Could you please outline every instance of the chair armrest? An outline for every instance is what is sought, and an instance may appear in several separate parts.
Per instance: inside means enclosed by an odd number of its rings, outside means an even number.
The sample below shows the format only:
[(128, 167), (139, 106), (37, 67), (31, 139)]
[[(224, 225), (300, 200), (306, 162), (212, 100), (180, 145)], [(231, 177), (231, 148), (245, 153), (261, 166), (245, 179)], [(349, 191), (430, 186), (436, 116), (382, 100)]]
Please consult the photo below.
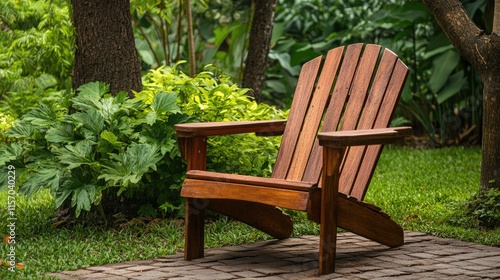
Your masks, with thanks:
[(342, 148), (350, 146), (385, 144), (397, 143), (398, 142), (403, 142), (406, 137), (411, 135), (411, 127), (392, 127), (390, 128), (358, 130), (349, 130), (343, 131), (323, 132), (318, 134), (319, 144), (322, 146), (337, 148)]
[(283, 133), (287, 120), (265, 120), (263, 121), (243, 121), (221, 122), (193, 123), (178, 124), (174, 126), (178, 137), (190, 137), (209, 136), (222, 135), (246, 133), (250, 133), (254, 132), (260, 135), (279, 135)]

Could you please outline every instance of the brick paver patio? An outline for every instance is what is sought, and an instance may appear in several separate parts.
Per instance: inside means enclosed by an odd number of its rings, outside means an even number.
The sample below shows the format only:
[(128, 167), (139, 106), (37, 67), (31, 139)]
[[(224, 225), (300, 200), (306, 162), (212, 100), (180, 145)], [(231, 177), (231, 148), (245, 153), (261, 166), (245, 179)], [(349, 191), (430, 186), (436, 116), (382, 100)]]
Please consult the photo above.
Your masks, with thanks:
[(435, 237), (416, 232), (405, 232), (405, 245), (398, 248), (389, 248), (348, 232), (339, 234), (338, 242), (336, 272), (325, 276), (317, 276), (318, 236), (305, 236), (278, 241), (274, 240), (245, 245), (206, 250), (206, 258), (185, 262), (181, 253), (150, 260), (132, 261), (58, 273), (52, 273), (51, 276), (61, 279), (104, 279), (108, 280), (143, 279), (249, 279), (253, 278), (278, 279), (477, 279), (500, 279), (500, 248)]

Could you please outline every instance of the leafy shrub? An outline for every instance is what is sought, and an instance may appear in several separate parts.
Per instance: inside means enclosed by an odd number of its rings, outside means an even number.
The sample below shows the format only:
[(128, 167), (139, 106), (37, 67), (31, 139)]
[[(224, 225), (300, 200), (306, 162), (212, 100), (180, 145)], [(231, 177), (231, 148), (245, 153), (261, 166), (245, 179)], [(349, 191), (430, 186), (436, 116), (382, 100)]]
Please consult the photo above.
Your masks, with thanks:
[[(135, 98), (129, 99), (124, 92), (112, 97), (108, 92), (109, 86), (99, 82), (83, 85), (77, 91), (79, 95), (68, 98), (74, 111), (69, 115), (66, 107), (48, 97), (36, 108), (27, 113), (6, 132), (11, 144), (0, 145), (0, 166), (12, 165), (16, 167), (17, 182), (20, 193), (30, 196), (43, 189), (50, 189), (58, 208), (68, 200), (78, 217), (83, 210), (90, 211), (93, 205), (109, 210), (109, 195), (118, 195), (130, 209), (136, 206), (141, 214), (155, 216), (159, 212), (172, 215), (182, 214), (182, 201), (178, 195), (185, 171), (179, 151), (173, 126), (178, 123), (195, 120), (206, 121), (218, 121), (281, 118), (285, 114), (266, 105), (258, 105), (244, 94), (248, 90), (239, 88), (224, 76), (214, 71), (205, 71), (192, 78), (172, 67), (152, 71), (144, 77), (144, 91), (137, 93)], [(230, 171), (261, 175), (268, 175), (274, 160), (279, 139), (261, 138), (251, 135), (240, 135), (231, 137), (219, 137), (211, 140), (208, 166), (214, 170), (223, 165), (231, 166)], [(242, 160), (243, 154), (251, 160)], [(0, 182), (2, 187), (8, 185)]]
[(70, 76), (73, 60), (74, 43), (73, 30), (70, 15), (68, 2), (63, 0), (43, 1), (21, 0), (4, 0), (0, 4), (0, 105), (5, 112), (9, 112), (14, 117), (19, 117), (37, 105), (39, 100), (54, 91), (71, 88)]
[(38, 108), (30, 111), (6, 133), (8, 137), (16, 140), (11, 146), (0, 146), (1, 154), (0, 165), (11, 164), (15, 166), (18, 174), (17, 182), (20, 186), (19, 192), (29, 196), (45, 188), (50, 189), (58, 208), (68, 199), (75, 208), (76, 217), (83, 210), (89, 211), (92, 205), (98, 205), (103, 198), (103, 193), (108, 189), (115, 189), (117, 195), (144, 197), (136, 200), (147, 204), (151, 198), (157, 198), (156, 204), (167, 203), (164, 207), (172, 206), (167, 202), (168, 188), (177, 188), (181, 181), (183, 168), (174, 135), (173, 124), (186, 119), (176, 103), (177, 94), (173, 93), (158, 92), (150, 105), (139, 99), (128, 99), (126, 93), (121, 93), (115, 96), (108, 95), (108, 86), (101, 83), (90, 83), (79, 88), (77, 96), (71, 98), (72, 107), (76, 111), (68, 116), (66, 110), (42, 103)]
[[(192, 78), (174, 68), (163, 67), (149, 72), (144, 78), (144, 90), (142, 94), (148, 95), (150, 100), (155, 91), (162, 90), (168, 92), (173, 91), (179, 94), (180, 105), (183, 112), (191, 116), (194, 121), (206, 122), (219, 121), (283, 119), (287, 113), (265, 104), (258, 104), (247, 95), (248, 89), (241, 88), (231, 82), (230, 78), (221, 74), (219, 69), (209, 64), (204, 71)], [(280, 141), (280, 137), (259, 137), (252, 134), (211, 137), (208, 140), (208, 156), (207, 168), (213, 170), (224, 172), (265, 176), (270, 175)]]
[(495, 228), (500, 226), (500, 189), (490, 188), (492, 189), (484, 190), (482, 189), (476, 193), (471, 201), (467, 202), (467, 211), (468, 215), (478, 221), (478, 225), (488, 228)]

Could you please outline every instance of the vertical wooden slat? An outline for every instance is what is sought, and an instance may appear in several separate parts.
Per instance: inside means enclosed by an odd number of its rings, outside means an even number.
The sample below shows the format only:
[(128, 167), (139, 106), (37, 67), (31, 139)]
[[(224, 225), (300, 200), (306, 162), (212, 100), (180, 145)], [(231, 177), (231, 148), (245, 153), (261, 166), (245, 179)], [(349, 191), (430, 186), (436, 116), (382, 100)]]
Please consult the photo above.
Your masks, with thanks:
[(381, 47), (376, 45), (367, 45), (364, 50), (360, 61), (358, 65), (348, 101), (343, 118), (341, 129), (344, 130), (351, 130), (356, 128), (367, 96), (367, 92), (371, 82), (373, 73), (378, 60)]
[[(360, 114), (361, 116), (356, 129), (369, 129), (374, 127), (374, 124), (391, 77), (398, 57), (393, 53), (389, 51), (384, 51), (383, 55), (377, 67), (369, 94)], [(369, 153), (365, 155), (366, 146), (350, 147), (347, 159), (342, 169), (342, 186), (341, 191), (346, 194), (350, 195), (355, 181), (358, 176), (369, 176), (369, 173), (358, 172), (364, 156), (369, 157), (376, 156)]]
[(273, 171), (272, 177), (283, 179), (286, 177), (295, 149), (299, 133), (302, 129), (303, 122), (310, 100), (321, 63), (322, 57), (318, 57), (303, 65), (299, 77), (286, 127), (283, 136), (280, 148)]
[[(360, 57), (361, 52), (363, 48), (363, 44), (354, 44), (348, 46), (345, 51), (340, 70), (325, 114), (322, 129), (324, 132), (337, 130), (343, 111), (345, 102), (349, 93)], [(322, 155), (322, 149), (319, 145), (318, 141), (315, 136), (315, 141), (303, 179), (305, 181), (314, 182), (318, 182), (321, 173)]]
[[(395, 110), (396, 105), (402, 91), (409, 70), (405, 64), (400, 60), (398, 59), (389, 84), (386, 94), (382, 103), (374, 125), (374, 128), (388, 127)], [(353, 190), (351, 191), (351, 195), (361, 200), (363, 200), (377, 163), (382, 150), (381, 146), (369, 146), (367, 149), (366, 154), (372, 156), (366, 156), (361, 163), (359, 172), (367, 175), (357, 178)]]
[[(367, 96), (367, 92), (372, 80), (372, 75), (375, 69), (378, 60), (381, 47), (377, 45), (367, 44), (364, 49), (360, 60), (357, 66), (355, 75), (349, 94), (349, 98), (345, 106), (345, 110), (340, 127), (341, 130), (351, 130), (356, 128)], [(341, 168), (341, 175), (344, 171), (344, 165), (351, 152), (351, 146), (346, 152), (340, 168)], [(340, 181), (340, 191), (344, 193), (346, 192), (344, 181), (345, 176), (341, 176)]]
[(298, 139), (295, 152), (286, 178), (292, 180), (302, 180), (316, 137), (310, 137), (318, 133), (320, 123), (322, 119), (332, 87), (336, 75), (341, 61), (344, 47), (339, 47), (329, 51), (324, 62), (318, 82), (306, 114), (304, 123)]

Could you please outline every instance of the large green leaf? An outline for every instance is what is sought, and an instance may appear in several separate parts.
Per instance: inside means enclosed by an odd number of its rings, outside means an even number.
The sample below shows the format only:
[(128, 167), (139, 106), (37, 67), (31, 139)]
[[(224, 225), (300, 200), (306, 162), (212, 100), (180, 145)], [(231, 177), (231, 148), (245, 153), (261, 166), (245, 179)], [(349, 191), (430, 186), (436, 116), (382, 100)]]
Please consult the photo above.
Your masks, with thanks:
[(92, 203), (95, 201), (96, 186), (92, 185), (85, 185), (84, 187), (74, 190), (73, 193), (71, 204), (72, 206), (76, 206), (75, 213), (75, 214), (77, 218), (80, 214), (81, 210), (90, 211)]
[(443, 103), (447, 100), (452, 97), (459, 92), (466, 85), (467, 81), (466, 77), (464, 75), (463, 71), (460, 71), (450, 76), (446, 84), (438, 94), (437, 96), (437, 100), (438, 104), (442, 104)]
[(31, 138), (34, 134), (35, 130), (34, 126), (28, 123), (24, 122), (18, 122), (6, 132), (6, 135), (11, 137), (18, 138)]
[(33, 176), (29, 177), (27, 181), (20, 187), (20, 193), (22, 193), (29, 197), (34, 194), (43, 189), (50, 188), (48, 189), (56, 190), (59, 188), (60, 180), (64, 172), (55, 168), (42, 168), (38, 170)]
[(289, 54), (287, 53), (282, 53), (274, 52), (271, 50), (269, 54), (269, 58), (272, 59), (278, 60), (278, 61), (283, 69), (287, 70), (290, 74), (294, 75), (298, 75), (300, 71), (300, 66), (296, 66), (292, 67), (290, 63), (291, 59)]
[(23, 117), (23, 121), (29, 122), (34, 125), (38, 127), (47, 127), (49, 126), (57, 120), (57, 115), (55, 111), (50, 107), (44, 104), (39, 104), (39, 108), (34, 109), (30, 111)]
[(63, 148), (57, 149), (56, 152), (61, 163), (67, 165), (67, 169), (72, 169), (78, 167), (83, 164), (93, 165), (94, 161), (94, 143), (88, 140), (83, 140), (78, 142), (74, 145), (67, 145)]
[(177, 94), (173, 92), (170, 93), (160, 92), (155, 95), (151, 107), (156, 113), (156, 114), (160, 115), (164, 113), (181, 113), (180, 109), (176, 102), (177, 98)]
[(74, 141), (75, 141), (74, 127), (69, 124), (59, 123), (54, 127), (49, 129), (46, 134), (45, 137), (46, 140), (53, 143), (70, 143)]
[(103, 167), (102, 174), (98, 177), (104, 179), (112, 185), (128, 186), (130, 184), (135, 184), (139, 182), (144, 174), (151, 169), (156, 171), (156, 165), (162, 158), (162, 157), (157, 146), (146, 143), (140, 144), (132, 143), (124, 153), (117, 154), (110, 154), (110, 160), (103, 163)]
[(451, 74), (455, 69), (458, 65), (459, 61), (459, 54), (454, 50), (449, 50), (433, 59), (433, 69), (430, 80), (429, 80), (428, 84), (432, 92), (436, 95), (443, 87), (447, 82)]
[(4, 166), (7, 162), (20, 158), (21, 158), (25, 151), (24, 146), (20, 143), (13, 143), (10, 145), (3, 145), (5, 144), (0, 145), (0, 166)]
[(113, 133), (107, 130), (104, 130), (100, 135), (102, 139), (104, 139), (114, 146), (119, 146), (123, 143), (119, 141), (118, 140), (117, 136)]
[(100, 134), (104, 127), (104, 119), (101, 114), (97, 110), (93, 108), (89, 108), (86, 112), (78, 112), (71, 115), (70, 117), (73, 121), (74, 124), (78, 126), (82, 126), (96, 136)]
[(113, 116), (120, 110), (120, 104), (115, 103), (113, 97), (108, 97), (110, 98), (106, 98), (102, 99), (99, 105), (100, 107), (98, 109), (100, 113), (106, 121), (108, 121), (112, 120)]
[(109, 85), (99, 82), (91, 82), (93, 83), (88, 83), (81, 86), (77, 89), (78, 95), (72, 98), (73, 106), (78, 109), (85, 109), (92, 108), (99, 109), (101, 106), (99, 101), (109, 90)]

